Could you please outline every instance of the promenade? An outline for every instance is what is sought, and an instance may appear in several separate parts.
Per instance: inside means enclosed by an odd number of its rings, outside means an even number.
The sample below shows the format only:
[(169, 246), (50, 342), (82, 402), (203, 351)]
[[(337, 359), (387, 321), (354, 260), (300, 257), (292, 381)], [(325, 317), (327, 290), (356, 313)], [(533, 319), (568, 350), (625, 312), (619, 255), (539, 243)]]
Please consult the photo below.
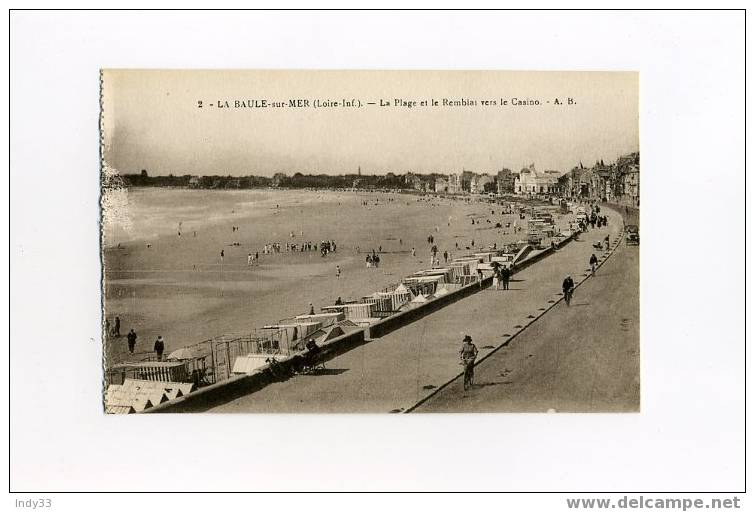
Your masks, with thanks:
[(588, 259), (594, 251), (591, 243), (603, 239), (608, 233), (614, 241), (621, 227), (621, 218), (608, 210), (609, 227), (589, 231), (545, 259), (517, 273), (512, 280), (509, 291), (487, 289), (450, 305), (392, 333), (352, 350), (329, 361), (325, 372), (296, 376), (285, 381), (274, 383), (257, 392), (228, 402), (215, 408), (210, 412), (310, 412), (314, 413), (333, 412), (403, 412), (431, 394), (461, 372), (457, 354), (461, 339), (465, 333), (472, 336), (483, 357), (505, 342), (559, 299), (561, 282), (566, 274), (571, 274), (577, 283), (588, 267)]
[(416, 408), (414, 412), (483, 412), (498, 411), (521, 412), (617, 412), (640, 411), (639, 322), (639, 247), (622, 244), (612, 257), (576, 290), (570, 307), (561, 302), (506, 346), (478, 364), (475, 370), (475, 386), (465, 392), (460, 378)]

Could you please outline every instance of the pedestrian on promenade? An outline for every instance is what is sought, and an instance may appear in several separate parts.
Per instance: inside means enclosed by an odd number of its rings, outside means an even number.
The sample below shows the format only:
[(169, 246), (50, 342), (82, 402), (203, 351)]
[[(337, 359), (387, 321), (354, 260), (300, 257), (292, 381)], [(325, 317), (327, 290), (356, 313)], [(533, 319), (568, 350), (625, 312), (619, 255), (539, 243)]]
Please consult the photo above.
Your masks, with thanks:
[(594, 277), (595, 272), (598, 262), (598, 260), (595, 254), (593, 253), (589, 260), (589, 262), (591, 269), (591, 273)]
[(341, 270), (339, 265), (337, 265), (336, 268), (336, 278), (339, 279), (341, 275)]
[(562, 284), (562, 288), (565, 301), (568, 307), (573, 295), (574, 283), (570, 275), (567, 275)]
[(164, 343), (163, 337), (159, 334), (154, 345), (154, 351), (156, 352), (157, 358), (158, 361), (162, 361), (163, 354), (165, 346)]
[(119, 337), (121, 336), (120, 331), (120, 320), (119, 316), (115, 316), (115, 322), (114, 326), (113, 331), (115, 337)]
[(221, 263), (223, 262), (224, 258), (224, 250), (221, 250), (220, 255)]
[(253, 262), (253, 255), (250, 253), (248, 253), (247, 262), (248, 266), (251, 266)]
[(501, 279), (504, 291), (505, 290), (509, 290), (509, 280), (510, 282), (511, 273), (508, 267), (504, 266), (501, 271)]
[(411, 251), (412, 257), (415, 257), (416, 255), (416, 251), (414, 247), (412, 247)]
[(499, 290), (500, 278), (499, 279), (500, 273), (499, 269), (496, 265), (493, 272), (493, 277), (492, 286), (495, 290)]
[(444, 258), (444, 263), (447, 263), (448, 259), (448, 252), (446, 251), (445, 250), (443, 254)]
[(310, 306), (309, 315), (314, 315), (315, 313), (314, 307), (312, 303), (310, 303), (309, 306)]
[(132, 327), (127, 335), (128, 348), (130, 353), (133, 353), (134, 351), (137, 335)]

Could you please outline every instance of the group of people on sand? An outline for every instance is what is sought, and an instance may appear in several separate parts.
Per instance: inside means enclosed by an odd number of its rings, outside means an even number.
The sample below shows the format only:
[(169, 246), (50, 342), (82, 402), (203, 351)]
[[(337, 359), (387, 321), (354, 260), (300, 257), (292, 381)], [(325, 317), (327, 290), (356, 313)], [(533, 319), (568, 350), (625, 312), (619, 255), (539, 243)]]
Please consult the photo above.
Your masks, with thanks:
[(373, 249), (372, 253), (367, 255), (366, 258), (366, 268), (378, 268), (380, 263), (380, 258), (379, 256), (374, 249)]
[(284, 245), (280, 242), (272, 242), (264, 245), (262, 249), (262, 254), (278, 254), (282, 252), (305, 252), (320, 251), (322, 256), (324, 256), (331, 252), (335, 252), (337, 247), (335, 240), (323, 240), (318, 244), (317, 242), (307, 241), (299, 243), (287, 242)]
[[(120, 338), (121, 336), (120, 330), (121, 322), (119, 316), (115, 316), (112, 327), (109, 319), (105, 317), (105, 333), (107, 337)], [(133, 354), (137, 339), (137, 335), (132, 327), (129, 331), (126, 336), (128, 348), (129, 352)]]

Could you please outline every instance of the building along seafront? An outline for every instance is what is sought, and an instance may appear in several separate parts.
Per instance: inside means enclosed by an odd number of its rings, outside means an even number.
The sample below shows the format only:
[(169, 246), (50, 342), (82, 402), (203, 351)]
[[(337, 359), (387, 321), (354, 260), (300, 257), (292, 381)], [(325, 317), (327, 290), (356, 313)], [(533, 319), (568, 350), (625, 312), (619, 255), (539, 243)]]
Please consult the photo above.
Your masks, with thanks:
[(523, 168), (515, 180), (515, 188), (514, 192), (519, 195), (555, 194), (559, 192), (559, 182), (560, 172), (551, 170), (537, 171), (533, 162), (529, 167)]

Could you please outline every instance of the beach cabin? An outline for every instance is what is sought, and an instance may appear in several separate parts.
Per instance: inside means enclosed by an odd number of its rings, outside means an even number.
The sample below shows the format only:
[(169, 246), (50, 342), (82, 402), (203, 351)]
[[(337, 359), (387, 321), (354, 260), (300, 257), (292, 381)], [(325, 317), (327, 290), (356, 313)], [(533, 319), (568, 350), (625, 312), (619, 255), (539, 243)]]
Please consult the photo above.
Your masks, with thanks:
[(473, 267), (470, 262), (455, 261), (451, 261), (447, 266), (451, 270), (453, 277), (453, 282), (460, 282), (463, 276), (468, 276), (474, 274), (474, 270), (476, 269), (476, 261)]
[(190, 365), (191, 361), (141, 361), (143, 362), (123, 363), (114, 366), (108, 370), (108, 381), (112, 384), (121, 384), (128, 378), (149, 381), (176, 382), (190, 382), (192, 374), (190, 370)]
[(295, 317), (295, 320), (303, 322), (319, 322), (323, 328), (333, 325), (345, 319), (345, 314), (342, 312), (327, 313), (323, 312), (312, 315), (299, 315)]
[(438, 284), (443, 282), (443, 276), (433, 276), (413, 275), (403, 279), (402, 283), (410, 289), (415, 295), (426, 295), (433, 294), (437, 288)]
[(285, 356), (278, 354), (279, 355), (265, 354), (247, 354), (238, 356), (233, 363), (232, 372), (234, 374), (250, 374), (255, 372), (269, 364), (269, 360), (274, 359), (277, 361), (281, 360)]
[(467, 276), (472, 276), (476, 275), (477, 266), (480, 262), (479, 258), (471, 256), (473, 257), (460, 257), (455, 259), (449, 266), (454, 267), (458, 265), (463, 265), (464, 272), (460, 275)]
[(491, 263), (498, 263), (502, 267), (510, 269), (513, 267), (515, 254), (504, 253), (497, 256), (491, 257)]
[(169, 400), (165, 393), (158, 390), (148, 389), (138, 389), (135, 387), (125, 387), (122, 385), (113, 384), (108, 387), (105, 394), (105, 404), (106, 408), (111, 407), (116, 411), (123, 412), (132, 409), (136, 412), (139, 412)]
[(120, 389), (135, 393), (143, 392), (154, 397), (163, 394), (170, 400), (180, 397), (192, 392), (196, 389), (196, 385), (192, 383), (176, 383), (156, 381), (147, 381), (127, 378), (122, 385)]
[(373, 313), (377, 316), (384, 317), (390, 315), (390, 313), (394, 311), (392, 299), (390, 295), (381, 294), (378, 292), (368, 296), (362, 297), (361, 302), (373, 304)]
[(432, 297), (432, 295), (419, 294), (413, 298), (410, 302), (402, 306), (402, 310), (414, 309), (423, 305), (430, 301)]
[(480, 263), (490, 263), (492, 256), (493, 256), (498, 253), (496, 252), (498, 251), (486, 251), (484, 252), (474, 253), (474, 257), (477, 258)]
[(323, 329), (319, 329), (304, 339), (301, 347), (302, 351), (306, 347), (306, 343), (312, 340), (320, 346), (324, 343), (328, 341), (343, 335), (346, 333), (342, 327), (337, 325), (334, 325)]
[(480, 263), (477, 268), (477, 270), (482, 272), (482, 276), (483, 278), (487, 278), (491, 277), (494, 273), (494, 265), (491, 263)]
[(263, 346), (256, 352), (263, 354), (267, 352), (278, 351), (288, 354), (295, 350), (292, 347), (297, 341), (307, 336), (318, 329), (322, 326), (322, 322), (304, 321), (299, 322), (289, 322), (272, 325), (263, 326), (261, 331), (270, 333), (270, 347)]
[(443, 276), (443, 283), (450, 283), (454, 282), (454, 271), (451, 267), (444, 268), (437, 268), (419, 271), (413, 275), (432, 276)]
[(396, 288), (391, 291), (380, 292), (383, 294), (390, 296), (392, 301), (392, 307), (394, 311), (398, 311), (401, 306), (411, 301), (413, 296), (410, 290), (403, 284), (399, 284)]
[(347, 320), (350, 320), (359, 325), (369, 325), (379, 320), (375, 315), (374, 304), (370, 303), (351, 303), (347, 304), (337, 305), (323, 307), (321, 311), (328, 312), (343, 312)]

